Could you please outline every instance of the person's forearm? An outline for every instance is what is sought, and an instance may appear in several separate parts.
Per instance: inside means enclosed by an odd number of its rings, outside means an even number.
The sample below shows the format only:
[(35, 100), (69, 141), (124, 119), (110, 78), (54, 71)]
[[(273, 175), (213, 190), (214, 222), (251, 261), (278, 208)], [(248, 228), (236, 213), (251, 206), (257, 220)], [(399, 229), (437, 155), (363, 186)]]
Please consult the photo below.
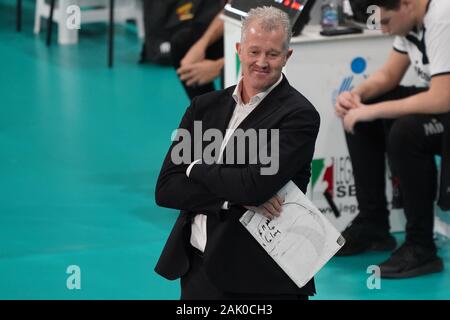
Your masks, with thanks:
[[(186, 174), (186, 170), (189, 165), (178, 160), (174, 162), (173, 148), (179, 143), (180, 139), (185, 139), (180, 136), (172, 140), (172, 144), (167, 153), (157, 180), (155, 191), (155, 201), (159, 206), (190, 211), (216, 214), (220, 212), (224, 200), (212, 193), (204, 186), (189, 179)], [(195, 98), (187, 109), (178, 128), (177, 132), (188, 131), (190, 136), (193, 136), (193, 125), (195, 117)]]
[(386, 62), (379, 70), (375, 72), (365, 81), (360, 85), (355, 88), (352, 92), (360, 96), (362, 102), (366, 103), (370, 100), (378, 97), (392, 90), (399, 85), (410, 64), (410, 60), (408, 55), (400, 53), (394, 50), (392, 50)]
[(223, 36), (224, 24), (224, 23), (220, 16), (222, 14), (222, 10), (213, 20), (210, 24), (205, 32), (199, 40), (199, 42), (203, 45), (205, 49), (215, 42)]
[(450, 104), (444, 96), (428, 91), (403, 99), (383, 102), (369, 106), (372, 110), (375, 118), (380, 119), (396, 118), (411, 114), (442, 114), (450, 111)]
[(271, 169), (264, 171), (262, 163), (251, 164), (239, 167), (232, 167), (219, 163), (194, 165), (189, 177), (196, 182), (200, 183), (219, 198), (228, 200), (237, 205), (259, 206), (267, 201), (293, 177), (300, 170), (305, 167), (309, 167), (314, 152), (315, 142), (319, 130), (320, 118), (316, 111), (300, 109), (301, 110), (291, 114), (280, 128), (278, 140), (270, 141), (270, 145), (280, 143), (279, 150), (271, 149), (270, 154), (273, 160), (266, 169)]
[(355, 93), (360, 96), (362, 101), (365, 102), (373, 98), (375, 98), (383, 94), (388, 92), (393, 89), (398, 85), (397, 81), (393, 81), (393, 79), (383, 70), (379, 70), (368, 78), (367, 80), (363, 82), (352, 91), (352, 93)]
[(219, 69), (222, 69), (224, 66), (224, 58), (220, 58), (220, 59), (215, 60)]

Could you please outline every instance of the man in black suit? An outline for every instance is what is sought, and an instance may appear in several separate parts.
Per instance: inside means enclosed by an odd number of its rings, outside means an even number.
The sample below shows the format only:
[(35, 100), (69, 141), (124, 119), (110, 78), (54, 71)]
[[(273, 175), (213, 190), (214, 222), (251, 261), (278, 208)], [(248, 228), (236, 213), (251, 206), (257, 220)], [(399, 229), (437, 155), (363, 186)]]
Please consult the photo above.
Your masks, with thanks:
[[(199, 96), (192, 101), (181, 122), (176, 140), (180, 140), (181, 133), (189, 133), (194, 139), (183, 138), (180, 142), (172, 145), (164, 161), (156, 187), (156, 201), (159, 206), (180, 209), (181, 213), (177, 220), (155, 269), (157, 273), (168, 279), (181, 278), (181, 299), (306, 299), (315, 293), (314, 280), (299, 289), (241, 224), (238, 220), (248, 208), (271, 218), (280, 216), (283, 200), (275, 195), (290, 179), (305, 193), (310, 177), (310, 168), (320, 121), (319, 115), (310, 102), (290, 85), (281, 71), (293, 51), (289, 47), (291, 29), (288, 17), (285, 13), (272, 7), (262, 7), (251, 10), (242, 27), (241, 42), (236, 45), (242, 68), (242, 76), (237, 86)], [(232, 142), (238, 132), (270, 130), (269, 140), (264, 146), (259, 139), (259, 156), (264, 148), (272, 157), (271, 170), (267, 170), (267, 161), (254, 160), (251, 155), (251, 142), (245, 145), (244, 152), (234, 149)], [(205, 143), (212, 139), (197, 139), (199, 123), (205, 129), (214, 129), (226, 137), (220, 142), (220, 150), (213, 155), (218, 159), (215, 163), (197, 157), (200, 149), (203, 158), (210, 146)], [(191, 150), (178, 157), (179, 145), (190, 140)], [(236, 157), (245, 160), (236, 162)], [(190, 161), (179, 161), (191, 157)]]

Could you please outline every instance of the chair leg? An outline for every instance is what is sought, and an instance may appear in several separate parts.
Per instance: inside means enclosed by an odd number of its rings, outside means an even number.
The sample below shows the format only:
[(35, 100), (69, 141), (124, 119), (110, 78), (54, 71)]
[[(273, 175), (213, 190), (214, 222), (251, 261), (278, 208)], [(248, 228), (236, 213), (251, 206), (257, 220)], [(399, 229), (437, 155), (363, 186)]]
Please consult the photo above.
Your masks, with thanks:
[(114, 42), (114, 0), (110, 0), (109, 24), (108, 48), (108, 67), (112, 69), (113, 64), (113, 60)]
[(143, 6), (142, 1), (137, 0), (139, 1), (135, 2), (135, 10), (136, 14), (137, 14), (135, 19), (138, 31), (138, 36), (140, 39), (144, 39), (145, 35), (144, 17), (143, 10)]
[(16, 29), (19, 33), (21, 31), (22, 23), (22, 0), (17, 0), (16, 3)]
[(53, 15), (54, 11), (55, 3), (56, 0), (51, 0), (50, 3), (50, 9), (49, 16), (47, 22), (47, 46), (49, 46), (51, 45), (51, 41), (53, 25)]
[(34, 26), (34, 30), (33, 30), (35, 34), (39, 34), (41, 27), (41, 23), (42, 5), (43, 5), (42, 0), (37, 0), (36, 2), (35, 15)]

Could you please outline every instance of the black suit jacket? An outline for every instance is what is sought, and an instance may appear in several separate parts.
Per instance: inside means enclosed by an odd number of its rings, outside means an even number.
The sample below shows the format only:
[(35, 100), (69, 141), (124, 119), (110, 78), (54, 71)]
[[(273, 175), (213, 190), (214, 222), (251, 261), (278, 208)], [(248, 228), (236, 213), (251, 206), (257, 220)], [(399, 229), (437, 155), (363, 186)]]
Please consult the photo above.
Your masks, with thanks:
[[(204, 254), (204, 266), (210, 281), (223, 291), (231, 292), (278, 294), (294, 293), (311, 295), (315, 293), (313, 279), (301, 289), (297, 287), (240, 223), (239, 219), (246, 210), (242, 205), (258, 206), (267, 201), (291, 179), (305, 193), (310, 178), (311, 164), (320, 121), (319, 114), (308, 100), (291, 86), (283, 75), (283, 79), (247, 117), (238, 127), (244, 129), (279, 129), (279, 171), (273, 175), (260, 175), (261, 164), (225, 164), (204, 164), (194, 164), (189, 178), (185, 175), (188, 164), (176, 165), (171, 160), (172, 145), (164, 161), (156, 186), (156, 202), (159, 206), (180, 209), (181, 212), (170, 235), (155, 269), (157, 273), (168, 279), (177, 279), (185, 274), (189, 267), (189, 246), (192, 218), (198, 213), (207, 214), (207, 242)], [(188, 130), (193, 134), (193, 121), (202, 121), (203, 131), (209, 128), (217, 128), (224, 134), (236, 104), (232, 96), (235, 86), (223, 90), (205, 94), (194, 99), (184, 115), (180, 127)], [(221, 210), (222, 205), (225, 200), (233, 204), (230, 210)], [(202, 149), (209, 143), (202, 143)]]

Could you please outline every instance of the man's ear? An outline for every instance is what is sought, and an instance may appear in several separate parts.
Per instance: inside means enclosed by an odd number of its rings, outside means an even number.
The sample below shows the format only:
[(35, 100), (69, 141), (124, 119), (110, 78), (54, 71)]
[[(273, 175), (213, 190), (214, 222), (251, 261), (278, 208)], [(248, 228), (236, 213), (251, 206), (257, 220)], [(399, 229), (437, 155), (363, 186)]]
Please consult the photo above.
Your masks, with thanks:
[(286, 55), (286, 63), (291, 56), (293, 52), (293, 49), (289, 48)]
[(238, 54), (239, 56), (241, 52), (240, 53), (241, 47), (241, 45), (238, 41), (235, 45), (236, 47), (236, 51)]

